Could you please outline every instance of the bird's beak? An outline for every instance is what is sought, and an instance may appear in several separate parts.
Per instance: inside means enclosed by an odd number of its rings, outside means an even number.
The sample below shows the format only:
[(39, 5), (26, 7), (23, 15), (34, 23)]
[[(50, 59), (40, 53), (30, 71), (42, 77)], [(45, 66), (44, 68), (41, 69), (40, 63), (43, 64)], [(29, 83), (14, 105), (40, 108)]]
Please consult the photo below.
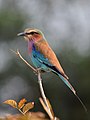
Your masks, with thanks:
[(25, 32), (20, 32), (22, 33), (18, 33), (17, 36), (25, 36)]

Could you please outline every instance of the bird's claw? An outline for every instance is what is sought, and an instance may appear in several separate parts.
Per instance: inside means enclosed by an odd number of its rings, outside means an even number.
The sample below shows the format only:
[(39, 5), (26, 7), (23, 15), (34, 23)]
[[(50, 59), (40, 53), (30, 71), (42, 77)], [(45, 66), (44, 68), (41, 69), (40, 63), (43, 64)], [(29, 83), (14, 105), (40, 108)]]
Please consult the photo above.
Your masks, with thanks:
[(38, 68), (36, 69), (38, 73), (39, 72), (41, 71), (41, 68)]
[(41, 70), (41, 68), (36, 68), (36, 71), (32, 71), (36, 74), (34, 75), (38, 75), (38, 72), (42, 71)]
[(33, 71), (35, 74), (36, 76), (37, 74), (37, 72)]

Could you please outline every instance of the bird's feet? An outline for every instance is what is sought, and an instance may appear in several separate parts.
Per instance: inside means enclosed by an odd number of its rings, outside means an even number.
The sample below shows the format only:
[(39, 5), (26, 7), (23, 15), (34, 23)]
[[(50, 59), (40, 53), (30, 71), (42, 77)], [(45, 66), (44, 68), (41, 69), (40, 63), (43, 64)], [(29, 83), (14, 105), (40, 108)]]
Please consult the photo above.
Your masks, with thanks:
[(34, 70), (35, 75), (38, 75), (38, 72), (41, 72), (41, 68), (36, 68), (36, 73)]

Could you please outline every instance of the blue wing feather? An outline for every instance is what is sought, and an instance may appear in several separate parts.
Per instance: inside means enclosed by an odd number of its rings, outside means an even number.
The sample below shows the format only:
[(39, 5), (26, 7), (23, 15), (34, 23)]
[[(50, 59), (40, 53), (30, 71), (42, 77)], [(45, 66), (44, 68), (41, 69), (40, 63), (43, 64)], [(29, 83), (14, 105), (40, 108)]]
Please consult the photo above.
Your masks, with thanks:
[(35, 49), (35, 46), (33, 46), (32, 52), (31, 59), (36, 68), (40, 68), (46, 71), (49, 69), (48, 66), (47, 66), (43, 63), (49, 64), (47, 65), (51, 65), (47, 57), (46, 59), (40, 52)]

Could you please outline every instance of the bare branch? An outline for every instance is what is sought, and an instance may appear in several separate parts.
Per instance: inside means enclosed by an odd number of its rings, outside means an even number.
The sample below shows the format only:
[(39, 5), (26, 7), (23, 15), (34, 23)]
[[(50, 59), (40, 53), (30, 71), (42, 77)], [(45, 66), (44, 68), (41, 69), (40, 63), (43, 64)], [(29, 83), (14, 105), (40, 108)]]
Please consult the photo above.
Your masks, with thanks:
[(38, 81), (40, 89), (41, 94), (44, 101), (47, 107), (49, 108), (46, 98), (43, 87), (42, 82), (41, 74), (39, 70), (38, 72)]
[(42, 83), (42, 80), (40, 71), (38, 71), (38, 81), (40, 89), (40, 91), (42, 95), (42, 97), (44, 101), (43, 102), (41, 98), (41, 101), (39, 102), (41, 102), (44, 108), (48, 114), (51, 119), (51, 120), (55, 120), (53, 119), (54, 117), (51, 112), (48, 104), (47, 99), (45, 95)]
[(37, 73), (37, 69), (36, 69), (25, 60), (20, 53), (18, 49), (17, 49), (16, 53), (14, 50), (10, 49), (10, 50), (18, 56), (19, 56), (21, 60), (25, 62), (33, 71)]
[(47, 113), (49, 116), (51, 120), (54, 120), (54, 117), (51, 113), (51, 112), (47, 107), (44, 102), (42, 98), (39, 98), (40, 102), (42, 105), (44, 109)]
[[(39, 83), (40, 91), (41, 92), (42, 98), (39, 98), (40, 102), (42, 105), (44, 109), (46, 111), (49, 116), (51, 120), (60, 120), (55, 117), (54, 114), (52, 114), (52, 111), (48, 103), (46, 96), (45, 96), (44, 89), (43, 89), (43, 85), (42, 85), (42, 78), (41, 78), (41, 73), (40, 70), (36, 69), (27, 62), (22, 56), (17, 48), (17, 51), (16, 52), (11, 49), (10, 49), (13, 53), (16, 54), (18, 57), (20, 57), (21, 60), (26, 63), (25, 64), (27, 64), (34, 72), (37, 73), (38, 76), (38, 83)], [(42, 99), (43, 98), (43, 99)]]

